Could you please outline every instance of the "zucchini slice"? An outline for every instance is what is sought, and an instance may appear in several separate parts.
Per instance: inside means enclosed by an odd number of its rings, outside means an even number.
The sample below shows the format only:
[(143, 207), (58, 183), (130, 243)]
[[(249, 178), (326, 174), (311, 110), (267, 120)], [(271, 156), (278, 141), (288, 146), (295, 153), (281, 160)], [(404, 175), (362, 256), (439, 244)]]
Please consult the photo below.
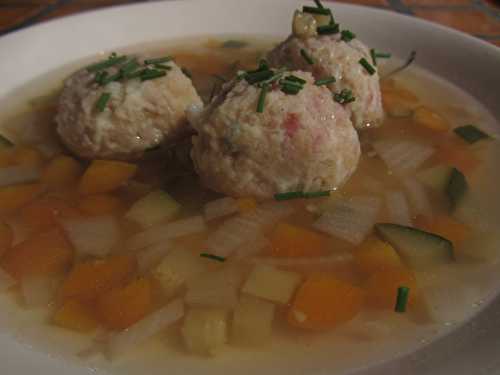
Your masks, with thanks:
[(454, 129), (454, 132), (465, 141), (470, 144), (476, 143), (478, 141), (485, 139), (490, 138), (488, 135), (473, 125), (467, 125), (459, 127), (458, 127)]
[(446, 193), (450, 201), (451, 205), (451, 209), (453, 212), (463, 198), (468, 189), (468, 184), (466, 179), (464, 175), (457, 169), (453, 168), (450, 176), (448, 184), (446, 188)]
[(417, 173), (416, 177), (419, 182), (428, 187), (439, 192), (445, 192), (450, 180), (452, 174), (453, 168), (449, 166), (443, 164), (437, 166), (426, 169)]
[(452, 242), (441, 236), (414, 228), (395, 224), (383, 223), (375, 224), (375, 230), (381, 238), (392, 245), (407, 265), (416, 270), (424, 270), (430, 267), (452, 262), (454, 259), (453, 246)]

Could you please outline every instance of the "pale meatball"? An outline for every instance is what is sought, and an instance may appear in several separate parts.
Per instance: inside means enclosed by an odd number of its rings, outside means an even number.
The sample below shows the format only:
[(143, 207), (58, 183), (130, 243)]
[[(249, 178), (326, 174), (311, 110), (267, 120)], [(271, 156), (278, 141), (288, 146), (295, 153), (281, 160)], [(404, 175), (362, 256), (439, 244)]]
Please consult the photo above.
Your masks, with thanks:
[[(143, 81), (138, 78), (131, 78), (100, 85), (95, 82), (96, 74), (83, 69), (67, 79), (60, 97), (56, 119), (58, 133), (63, 143), (74, 153), (84, 159), (104, 158), (109, 159), (134, 159), (140, 157), (144, 151), (165, 142), (173, 142), (189, 134), (190, 128), (186, 119), (185, 110), (191, 104), (202, 105), (202, 102), (189, 78), (185, 76), (179, 67), (174, 62), (168, 62), (169, 69), (163, 77)], [(98, 109), (98, 101), (105, 92), (111, 95), (103, 110)], [(108, 74), (117, 73), (117, 68), (112, 68)]]
[(259, 199), (269, 198), (278, 193), (297, 191), (308, 192), (335, 189), (342, 185), (356, 169), (360, 154), (360, 146), (357, 134), (345, 109), (333, 100), (328, 88), (314, 85), (314, 79), (310, 73), (296, 71), (291, 74), (308, 81), (297, 95), (285, 94), (275, 82), (265, 98), (264, 110), (261, 114), (256, 111), (261, 91), (257, 85), (250, 85), (243, 79), (229, 83), (224, 90), (192, 123), (198, 134), (193, 137), (192, 159), (203, 184), (216, 191), (235, 197), (255, 197)]
[[(381, 98), (381, 93), (379, 83), (379, 76), (376, 71), (372, 76), (359, 62), (363, 57), (370, 65), (372, 61), (369, 50), (360, 40), (354, 39), (348, 42), (342, 41), (338, 34), (331, 36), (319, 36), (302, 39), (292, 35), (269, 53), (269, 62), (275, 66), (285, 66), (291, 69), (298, 69), (312, 72), (316, 79), (332, 76), (336, 78), (336, 83), (329, 85), (333, 94), (339, 93), (343, 90), (351, 90), (356, 101), (346, 104), (346, 108), (351, 111), (351, 119), (356, 129), (362, 129), (371, 126), (377, 126), (382, 122), (384, 115)], [(312, 64), (304, 58), (304, 54), (313, 59)]]

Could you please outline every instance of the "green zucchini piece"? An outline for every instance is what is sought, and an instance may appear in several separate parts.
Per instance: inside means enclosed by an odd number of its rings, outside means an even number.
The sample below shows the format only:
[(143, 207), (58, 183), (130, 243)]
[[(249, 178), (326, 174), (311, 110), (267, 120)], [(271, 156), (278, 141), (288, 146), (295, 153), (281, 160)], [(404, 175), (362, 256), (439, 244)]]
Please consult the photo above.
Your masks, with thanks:
[(392, 245), (407, 265), (416, 270), (424, 270), (430, 267), (452, 262), (454, 259), (454, 250), (452, 242), (441, 236), (414, 228), (396, 224), (384, 223), (375, 224), (375, 230), (380, 237)]
[(455, 128), (454, 131), (457, 135), (470, 144), (476, 143), (478, 141), (485, 139), (490, 138), (488, 135), (473, 125), (468, 124), (470, 125), (467, 125)]
[(451, 206), (451, 210), (454, 211), (457, 206), (464, 196), (468, 189), (468, 184), (466, 179), (464, 175), (457, 169), (453, 168), (451, 172), (451, 176), (450, 176), (448, 184), (446, 188), (446, 193), (450, 201)]
[(417, 180), (427, 187), (440, 192), (445, 192), (449, 183), (453, 168), (449, 166), (445, 165), (438, 165), (418, 172), (416, 176)]
[(11, 141), (4, 137), (5, 136), (0, 135), (0, 149), (3, 149), (11, 147), (14, 145)]

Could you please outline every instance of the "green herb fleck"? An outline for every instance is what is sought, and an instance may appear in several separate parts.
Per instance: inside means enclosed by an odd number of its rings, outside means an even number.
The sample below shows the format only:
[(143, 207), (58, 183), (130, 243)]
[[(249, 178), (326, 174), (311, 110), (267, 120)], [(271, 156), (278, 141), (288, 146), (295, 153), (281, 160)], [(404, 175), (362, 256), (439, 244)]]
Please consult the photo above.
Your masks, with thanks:
[(224, 41), (221, 46), (222, 48), (239, 49), (248, 46), (248, 42), (244, 41), (236, 40), (226, 40), (228, 41)]
[(320, 79), (319, 79), (315, 81), (315, 85), (319, 86), (331, 84), (336, 82), (336, 81), (335, 77), (331, 76), (327, 77), (324, 78)]
[(382, 58), (386, 59), (391, 58), (392, 55), (389, 53), (379, 52), (374, 49), (370, 49), (370, 54), (372, 59), (373, 65), (377, 66), (377, 60), (378, 58)]
[(488, 135), (476, 127), (476, 126), (470, 124), (464, 126), (458, 127), (454, 129), (454, 132), (469, 144), (472, 144), (476, 142), (484, 139), (488, 139), (489, 137)]
[(99, 62), (86, 67), (86, 70), (90, 73), (94, 73), (122, 63), (126, 61), (127, 60), (127, 56), (123, 55), (124, 56), (117, 56), (116, 53), (112, 53), (107, 60), (101, 61)]
[(97, 101), (96, 104), (96, 108), (99, 112), (103, 112), (106, 107), (107, 104), (111, 97), (111, 94), (106, 92), (103, 92)]
[(341, 33), (341, 40), (346, 42), (350, 42), (352, 40), (356, 38), (356, 36), (354, 33), (349, 30), (342, 30)]
[(164, 56), (166, 57), (162, 57), (149, 59), (144, 60), (144, 64), (149, 65), (166, 63), (172, 60), (172, 57), (170, 56)]
[(162, 70), (147, 69), (140, 77), (140, 78), (142, 82), (162, 77), (166, 75), (167, 74), (166, 71)]
[(325, 25), (317, 27), (317, 33), (320, 35), (328, 35), (335, 34), (339, 33), (340, 29), (340, 28), (339, 24), (335, 23), (331, 23), (333, 24)]
[(203, 257), (214, 260), (221, 262), (223, 262), (227, 259), (226, 258), (212, 254), (206, 253), (202, 253), (201, 252), (200, 257)]
[(313, 59), (307, 52), (305, 49), (301, 49), (300, 52), (300, 53), (303, 58), (308, 64), (313, 65), (315, 63)]
[(274, 72), (270, 70), (261, 70), (263, 71), (258, 71), (246, 74), (245, 79), (249, 84), (253, 84), (269, 79), (274, 76)]
[(269, 88), (269, 86), (270, 85), (266, 84), (261, 88), (260, 94), (258, 99), (257, 112), (258, 113), (263, 113), (264, 111), (266, 95), (267, 95)]
[(402, 286), (398, 288), (397, 292), (397, 296), (395, 306), (395, 312), (402, 313), (406, 312), (409, 297), (409, 293), (410, 289), (407, 287)]
[(330, 196), (330, 191), (317, 191), (313, 192), (304, 192), (303, 195), (304, 198), (313, 198), (326, 197)]
[(315, 14), (322, 15), (330, 15), (330, 10), (326, 8), (322, 7), (303, 6), (302, 11), (305, 13)]
[(355, 101), (355, 97), (353, 95), (352, 91), (348, 89), (344, 89), (339, 93), (335, 93), (333, 96), (334, 100), (340, 104), (347, 104), (352, 102)]
[(314, 0), (315, 3), (318, 8), (324, 8), (324, 6), (322, 4), (320, 0)]
[(362, 58), (359, 60), (359, 64), (361, 64), (370, 75), (372, 75), (376, 73), (376, 69), (364, 58)]
[(280, 201), (295, 199), (301, 198), (303, 197), (303, 193), (300, 191), (292, 191), (294, 192), (279, 193), (275, 194), (274, 197), (275, 200)]
[(126, 75), (137, 70), (140, 66), (140, 65), (136, 58), (132, 58), (125, 64), (120, 68), (121, 73), (124, 75)]

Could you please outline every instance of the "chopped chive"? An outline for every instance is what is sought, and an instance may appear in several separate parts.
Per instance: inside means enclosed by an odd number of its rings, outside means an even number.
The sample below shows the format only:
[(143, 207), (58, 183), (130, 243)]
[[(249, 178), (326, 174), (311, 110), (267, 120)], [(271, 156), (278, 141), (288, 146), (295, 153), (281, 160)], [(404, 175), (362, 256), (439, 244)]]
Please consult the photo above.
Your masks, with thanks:
[(227, 82), (227, 80), (223, 77), (219, 75), (215, 74), (212, 76), (223, 83)]
[(270, 70), (264, 70), (262, 71), (261, 71), (250, 73), (245, 76), (246, 81), (250, 84), (254, 84), (268, 79), (274, 76), (274, 72)]
[(170, 56), (166, 56), (164, 57), (148, 59), (144, 60), (144, 64), (148, 65), (165, 63), (171, 61), (172, 59), (172, 57)]
[(406, 310), (408, 302), (410, 288), (402, 286), (400, 288), (399, 286), (397, 293), (397, 297), (395, 305), (395, 312), (402, 313), (404, 313)]
[(150, 70), (150, 69), (145, 68), (143, 69), (125, 74), (125, 78), (128, 79), (138, 78), (145, 74), (146, 72)]
[(467, 125), (455, 128), (454, 131), (457, 135), (467, 142), (467, 143), (472, 144), (483, 139), (486, 139), (490, 137), (485, 133), (473, 125), (469, 124), (470, 125)]
[(339, 24), (335, 23), (329, 25), (325, 25), (317, 27), (317, 33), (320, 35), (326, 35), (335, 34), (339, 33), (340, 29)]
[(137, 70), (140, 66), (136, 58), (134, 58), (130, 60), (120, 68), (121, 73), (124, 75), (126, 75)]
[(308, 64), (313, 65), (315, 63), (312, 57), (303, 49), (301, 49), (300, 52), (301, 55)]
[(307, 6), (303, 6), (302, 11), (305, 13), (315, 14), (324, 15), (330, 15), (330, 10), (326, 8), (322, 7), (323, 8), (317, 7)]
[(105, 80), (109, 73), (106, 71), (100, 71), (96, 73), (95, 82), (99, 84), (100, 85), (102, 85), (104, 80)]
[(151, 69), (144, 72), (144, 74), (140, 76), (140, 78), (142, 82), (162, 77), (166, 75), (166, 71), (162, 70), (155, 70)]
[(285, 83), (281, 85), (281, 91), (287, 94), (291, 95), (295, 95), (299, 93), (303, 87), (299, 85), (294, 85), (287, 83)]
[(268, 61), (265, 59), (261, 59), (259, 62), (259, 70), (269, 70), (270, 68)]
[(320, 79), (319, 79), (315, 81), (315, 85), (319, 86), (326, 85), (333, 83), (337, 82), (336, 81), (335, 77), (331, 76), (327, 77), (324, 78)]
[(370, 49), (370, 53), (372, 60), (373, 65), (376, 66), (377, 66), (377, 58), (375, 49), (371, 48), (373, 49)]
[(410, 54), (404, 64), (401, 66), (388, 73), (383, 77), (384, 79), (391, 76), (396, 74), (404, 70), (410, 66), (415, 60), (417, 55), (417, 52), (415, 51), (411, 51)]
[(349, 30), (342, 30), (341, 33), (341, 40), (346, 42), (350, 42), (352, 40), (356, 38), (356, 34), (355, 34)]
[(304, 192), (303, 195), (304, 198), (312, 198), (325, 197), (330, 196), (330, 191), (318, 191), (314, 192)]
[(192, 77), (192, 73), (187, 68), (183, 67), (182, 66), (181, 70), (185, 76), (186, 76), (191, 79)]
[(343, 89), (340, 93), (335, 93), (333, 96), (334, 100), (340, 104), (347, 104), (352, 102), (355, 101), (355, 97), (353, 95), (352, 91), (347, 89)]
[(122, 74), (120, 71), (112, 75), (106, 75), (100, 82), (101, 85), (105, 85), (112, 82), (116, 81), (122, 78)]
[(260, 94), (258, 99), (257, 112), (258, 113), (263, 113), (265, 105), (265, 100), (267, 93), (269, 89), (269, 85), (267, 84), (265, 84), (261, 89)]
[(238, 40), (228, 40), (224, 42), (223, 42), (221, 46), (223, 48), (237, 49), (246, 47), (248, 44), (247, 42)]
[(370, 75), (372, 75), (376, 73), (376, 69), (364, 58), (362, 58), (359, 60), (359, 64), (361, 64)]
[(14, 145), (10, 140), (5, 137), (1, 135), (0, 136), (0, 148), (2, 148), (14, 146)]
[(324, 6), (322, 4), (320, 0), (314, 0), (315, 3), (318, 8), (324, 8)]
[(280, 82), (281, 85), (290, 87), (291, 88), (295, 88), (299, 89), (299, 90), (303, 88), (303, 84), (295, 81), (290, 80), (286, 79), (289, 77), (282, 79)]
[(303, 198), (303, 192), (297, 191), (293, 191), (295, 192), (278, 193), (274, 195), (274, 199), (278, 201), (290, 200), (292, 199)]
[(99, 62), (86, 67), (86, 70), (90, 73), (97, 72), (122, 63), (126, 61), (127, 60), (127, 56), (123, 55), (124, 56), (117, 56), (116, 54), (112, 54), (107, 60), (101, 61)]
[(279, 71), (275, 71), (274, 75), (268, 79), (257, 83), (257, 86), (261, 87), (264, 85), (268, 85), (272, 83), (281, 79), (282, 78), (285, 71), (283, 70), (277, 70)]
[(304, 84), (306, 84), (306, 80), (305, 80), (293, 75), (289, 75), (284, 78), (284, 79), (288, 81), (291, 81), (299, 83), (303, 85)]
[(165, 70), (171, 70), (172, 68), (172, 67), (167, 65), (161, 64), (154, 64), (154, 68), (156, 69)]
[(202, 253), (201, 252), (200, 257), (203, 257), (214, 260), (221, 262), (223, 262), (227, 259), (226, 258), (212, 254), (206, 253)]
[(386, 59), (391, 58), (392, 55), (390, 53), (378, 52), (374, 49), (370, 49), (370, 54), (372, 59), (373, 65), (377, 66), (377, 60), (378, 58), (382, 58)]
[(104, 93), (102, 93), (96, 103), (96, 108), (99, 112), (103, 112), (107, 104), (111, 97), (111, 94), (106, 92)]

